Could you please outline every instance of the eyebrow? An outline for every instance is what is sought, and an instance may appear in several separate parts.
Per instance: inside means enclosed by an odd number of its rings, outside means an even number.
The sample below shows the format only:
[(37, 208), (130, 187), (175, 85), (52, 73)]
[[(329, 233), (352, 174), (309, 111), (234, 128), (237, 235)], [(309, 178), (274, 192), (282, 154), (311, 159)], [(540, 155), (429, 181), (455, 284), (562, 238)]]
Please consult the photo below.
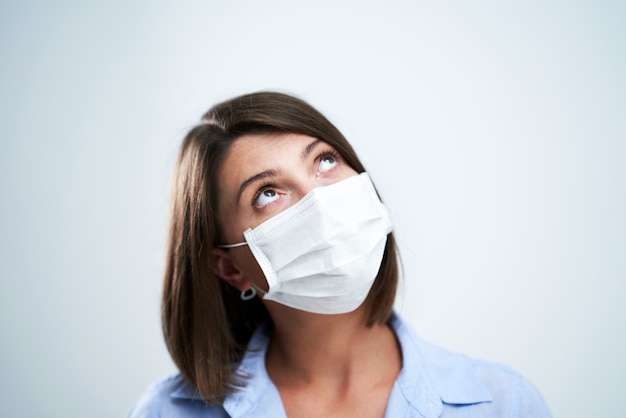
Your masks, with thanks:
[(322, 141), (321, 139), (316, 139), (307, 145), (301, 154), (301, 159), (303, 160), (307, 158), (311, 153)]
[[(243, 181), (239, 188), (237, 196), (237, 202), (239, 202), (242, 194), (246, 187), (255, 182), (266, 178), (275, 177), (281, 172), (277, 169), (269, 169), (262, 172), (256, 174)], [(321, 139), (316, 139), (308, 144), (301, 153), (300, 155), (301, 161), (307, 158), (319, 144), (323, 142)]]
[(244, 189), (252, 183), (256, 181), (264, 179), (270, 177), (276, 177), (281, 171), (274, 169), (270, 169), (254, 175), (244, 181), (240, 186), (237, 196), (237, 202), (239, 202)]

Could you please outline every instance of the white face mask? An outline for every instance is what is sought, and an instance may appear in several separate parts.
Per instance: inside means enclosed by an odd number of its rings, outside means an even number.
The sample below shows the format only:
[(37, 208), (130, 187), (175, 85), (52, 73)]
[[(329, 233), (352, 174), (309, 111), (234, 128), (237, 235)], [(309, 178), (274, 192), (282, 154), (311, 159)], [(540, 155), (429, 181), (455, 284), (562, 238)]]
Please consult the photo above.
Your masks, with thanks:
[(379, 199), (367, 172), (327, 186), (315, 188), (294, 205), (252, 229), (244, 231), (245, 243), (219, 246), (225, 248), (248, 245), (266, 277), (269, 288), (263, 299), (272, 300), (296, 309), (321, 314), (335, 314), (351, 312), (359, 307), (366, 298), (380, 268), (388, 233), (393, 229), (387, 210)]

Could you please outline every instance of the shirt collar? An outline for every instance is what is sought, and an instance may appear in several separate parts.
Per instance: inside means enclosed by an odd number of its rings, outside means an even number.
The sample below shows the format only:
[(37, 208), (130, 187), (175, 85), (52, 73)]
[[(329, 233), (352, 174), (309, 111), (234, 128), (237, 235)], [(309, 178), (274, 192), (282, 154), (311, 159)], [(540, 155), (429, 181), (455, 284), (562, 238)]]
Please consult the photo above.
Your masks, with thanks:
[(389, 324), (395, 332), (401, 347), (403, 360), (403, 366), (396, 383), (405, 399), (425, 417), (439, 417), (444, 404), (472, 404), (492, 401), (492, 397), (475, 370), (473, 361), (464, 356), (450, 353), (440, 348), (427, 343), (414, 334), (411, 330), (398, 315), (394, 313)]
[[(419, 338), (395, 312), (389, 322), (397, 337), (401, 348), (403, 364), (389, 402), (395, 402), (395, 397), (400, 396), (423, 416), (427, 418), (438, 417), (441, 413), (444, 404), (472, 404), (492, 401), (492, 397), (474, 368), (474, 361), (464, 356), (450, 353)], [(237, 370), (237, 375), (245, 378), (245, 387), (226, 397), (223, 407), (232, 416), (240, 416), (253, 409), (258, 412), (272, 410), (275, 417), (277, 405), (282, 405), (278, 391), (272, 383), (265, 368), (265, 356), (269, 344), (271, 324), (267, 321), (253, 333), (244, 356)], [(187, 383), (181, 377), (181, 382), (171, 394), (173, 398), (190, 399), (201, 399), (196, 389)]]
[(189, 384), (180, 374), (176, 374), (173, 378), (177, 380), (175, 383), (175, 388), (171, 391), (170, 396), (175, 399), (198, 400), (203, 400), (196, 388)]
[[(280, 417), (276, 413), (277, 405), (282, 405), (278, 391), (272, 383), (265, 368), (265, 356), (269, 343), (271, 328), (270, 322), (266, 322), (255, 330), (249, 342), (243, 358), (235, 373), (243, 380), (243, 387), (226, 397), (223, 406), (230, 416), (243, 416), (251, 411), (255, 411), (255, 416), (261, 417), (263, 413), (267, 412), (273, 417)], [(201, 397), (196, 389), (179, 375), (175, 388), (170, 394), (171, 398), (202, 401)]]
[(245, 386), (226, 398), (223, 406), (230, 416), (243, 416), (250, 412), (254, 412), (255, 417), (269, 416), (278, 418), (285, 415), (279, 393), (270, 378), (265, 367), (265, 358), (270, 340), (271, 328), (271, 323), (267, 321), (255, 330), (249, 342), (243, 358), (237, 370), (237, 375), (243, 377)]

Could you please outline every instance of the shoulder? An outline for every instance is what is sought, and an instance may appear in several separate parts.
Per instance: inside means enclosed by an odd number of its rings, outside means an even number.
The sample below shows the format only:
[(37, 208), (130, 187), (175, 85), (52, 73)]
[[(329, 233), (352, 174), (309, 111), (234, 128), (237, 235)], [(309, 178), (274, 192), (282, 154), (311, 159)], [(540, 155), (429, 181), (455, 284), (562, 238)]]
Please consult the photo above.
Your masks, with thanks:
[(155, 382), (148, 387), (135, 403), (128, 414), (128, 418), (151, 418), (176, 416), (195, 417), (226, 417), (223, 408), (206, 404), (197, 394), (195, 388), (186, 381), (177, 373)]
[(273, 386), (265, 371), (264, 364), (265, 354), (269, 340), (270, 325), (266, 323), (257, 328), (249, 342), (246, 352), (236, 373), (243, 379), (245, 378), (245, 385), (232, 394), (227, 396), (223, 405), (210, 405), (203, 401), (194, 386), (188, 382), (178, 373), (169, 376), (154, 383), (148, 387), (131, 408), (128, 418), (191, 417), (189, 418), (204, 417), (215, 418), (228, 417), (227, 408), (230, 412), (242, 410), (253, 405), (255, 400), (261, 399), (268, 404), (271, 400), (275, 404), (280, 402), (277, 393), (274, 397)]
[(530, 381), (510, 367), (490, 361), (476, 359), (446, 350), (421, 339), (396, 315), (392, 320), (391, 325), (395, 330), (402, 349), (404, 363), (403, 368), (405, 387), (410, 388), (407, 392), (428, 392), (432, 400), (440, 403), (443, 410), (463, 408), (475, 410), (476, 416), (489, 417), (505, 416), (514, 417), (531, 417), (542, 418), (551, 416), (549, 411), (540, 393)]
[(513, 412), (518, 411), (514, 416), (527, 417), (545, 417), (550, 416), (547, 406), (541, 394), (532, 382), (515, 370), (507, 366), (500, 364), (484, 360), (468, 359), (472, 363), (477, 375), (492, 394), (495, 403), (502, 399), (511, 404), (510, 407)]
[(505, 365), (488, 361), (465, 357), (466, 361), (470, 363), (476, 378), (485, 388), (492, 398), (488, 408), (499, 412), (498, 415), (505, 413), (512, 417), (521, 417), (546, 418), (551, 417), (550, 411), (541, 394), (532, 382), (517, 371)]

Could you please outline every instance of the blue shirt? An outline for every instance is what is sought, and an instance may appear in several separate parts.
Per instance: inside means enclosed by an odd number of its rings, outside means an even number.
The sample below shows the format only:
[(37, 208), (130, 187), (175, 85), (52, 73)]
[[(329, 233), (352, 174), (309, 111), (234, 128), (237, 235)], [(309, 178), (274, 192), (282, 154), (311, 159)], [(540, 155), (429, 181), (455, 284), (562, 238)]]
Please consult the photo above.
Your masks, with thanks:
[[(515, 371), (505, 366), (452, 353), (425, 342), (415, 335), (399, 316), (394, 314), (390, 322), (401, 346), (403, 366), (389, 397), (385, 417), (396, 418), (409, 417), (440, 418), (515, 418), (519, 417), (546, 418), (552, 417), (541, 395), (531, 383)], [(238, 369), (240, 375), (250, 376), (245, 387), (227, 397), (222, 406), (207, 405), (199, 397), (195, 389), (177, 374), (155, 383), (144, 393), (131, 410), (128, 418), (185, 417), (265, 417), (278, 418), (286, 416), (278, 391), (270, 379), (265, 368), (265, 359), (270, 337), (269, 326), (261, 326), (254, 333), (248, 345), (248, 349)]]

